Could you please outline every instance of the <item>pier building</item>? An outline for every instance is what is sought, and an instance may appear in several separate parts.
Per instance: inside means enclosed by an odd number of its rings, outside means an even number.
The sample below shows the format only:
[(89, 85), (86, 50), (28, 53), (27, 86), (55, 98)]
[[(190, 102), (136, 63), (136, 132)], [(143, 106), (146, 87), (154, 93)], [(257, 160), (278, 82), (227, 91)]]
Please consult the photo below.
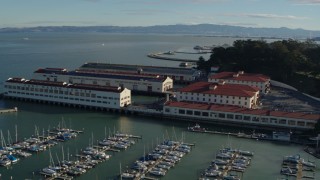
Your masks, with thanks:
[(199, 121), (211, 123), (216, 123), (226, 125), (238, 125), (259, 126), (264, 128), (268, 127), (275, 128), (292, 129), (290, 130), (297, 129), (304, 130), (313, 129), (318, 120), (320, 120), (320, 114), (310, 114), (298, 112), (292, 112), (274, 111), (262, 109), (252, 109), (244, 108), (236, 106), (224, 105), (211, 104), (203, 103), (187, 102), (183, 102), (169, 101), (164, 105), (163, 110), (163, 114), (164, 118), (184, 120), (195, 121)]
[(244, 107), (248, 108), (252, 108), (256, 107), (258, 101), (259, 93), (259, 88), (246, 85), (238, 84), (227, 84), (221, 80), (217, 83), (203, 82), (199, 82), (191, 84), (186, 87), (177, 90), (176, 95), (177, 101), (188, 101), (204, 103), (210, 103), (219, 104), (232, 105)]
[(194, 81), (200, 78), (202, 74), (199, 70), (191, 68), (166, 67), (154, 66), (133, 65), (121, 64), (117, 64), (97, 63), (89, 62), (84, 64), (78, 69), (81, 70), (89, 70), (99, 72), (118, 72), (133, 73), (143, 75), (158, 75), (161, 77), (169, 77), (174, 80), (175, 83), (189, 83)]
[(114, 86), (118, 86), (129, 89), (135, 92), (152, 93), (164, 93), (169, 89), (173, 88), (173, 82), (171, 78), (167, 77), (157, 77), (134, 75), (117, 74), (104, 72), (80, 71), (74, 70), (76, 71), (67, 71), (66, 69), (56, 68), (45, 68), (36, 70), (33, 74), (34, 79), (43, 80), (53, 82), (67, 82), (71, 84), (86, 84), (91, 85)]
[(5, 91), (4, 96), (8, 97), (24, 99), (28, 99), (46, 102), (52, 102), (62, 104), (68, 104), (78, 106), (85, 106), (98, 108), (115, 109), (120, 109), (131, 104), (131, 91), (126, 88), (106, 86), (97, 85), (77, 84), (69, 84), (65, 82), (56, 82), (40, 80), (33, 80), (35, 79), (28, 80), (21, 78), (9, 78), (4, 84)]
[(238, 72), (222, 72), (211, 75), (208, 79), (208, 82), (214, 82), (216, 83), (222, 80), (229, 84), (240, 84), (247, 85), (259, 88), (260, 89), (260, 93), (265, 94), (267, 94), (270, 90), (270, 77), (261, 74), (245, 73), (244, 71), (240, 71)]

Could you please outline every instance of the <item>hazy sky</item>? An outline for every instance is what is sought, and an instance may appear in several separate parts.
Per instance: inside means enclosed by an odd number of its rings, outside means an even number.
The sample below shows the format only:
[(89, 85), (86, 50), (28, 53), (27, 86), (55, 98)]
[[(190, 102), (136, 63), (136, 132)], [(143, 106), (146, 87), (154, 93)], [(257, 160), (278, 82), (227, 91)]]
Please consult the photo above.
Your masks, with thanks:
[(184, 24), (200, 24), (204, 23), (215, 24), (234, 25), (250, 27), (279, 27), (300, 28), (314, 30), (320, 30), (320, 0), (0, 0), (0, 28), (7, 27), (55, 26), (65, 25), (78, 26), (108, 25), (125, 26), (140, 26), (161, 25)]

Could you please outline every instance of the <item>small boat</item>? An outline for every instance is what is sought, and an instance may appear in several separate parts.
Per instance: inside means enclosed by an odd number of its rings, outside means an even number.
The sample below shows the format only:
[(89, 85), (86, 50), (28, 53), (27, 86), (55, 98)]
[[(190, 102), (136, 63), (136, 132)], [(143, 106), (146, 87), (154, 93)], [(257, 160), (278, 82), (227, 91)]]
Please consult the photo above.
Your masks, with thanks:
[(216, 177), (221, 176), (222, 172), (221, 174), (221, 171), (215, 170), (209, 170), (211, 171), (206, 171), (205, 174), (205, 176), (210, 177)]
[(197, 132), (206, 132), (206, 129), (205, 128), (201, 128), (199, 124), (196, 124), (196, 125), (192, 127), (188, 127), (189, 132), (190, 131)]
[(224, 180), (239, 180), (241, 179), (237, 176), (231, 175), (226, 175), (228, 176), (224, 176), (223, 179)]
[(212, 161), (213, 164), (222, 165), (227, 165), (229, 161), (227, 160), (216, 159)]
[(156, 176), (164, 176), (166, 173), (163, 171), (161, 171), (151, 170), (149, 173)]
[(300, 159), (300, 155), (296, 154), (298, 155), (285, 156), (283, 160), (283, 162), (294, 163), (294, 164), (298, 164), (301, 158)]
[(11, 165), (11, 161), (7, 156), (3, 155), (0, 159), (0, 166), (7, 166)]
[(19, 158), (14, 157), (12, 154), (8, 154), (7, 157), (12, 163), (15, 163), (19, 161)]
[(134, 179), (135, 177), (135, 175), (127, 172), (125, 172), (121, 174), (121, 178), (128, 179)]
[(216, 156), (216, 158), (225, 159), (231, 159), (232, 158), (232, 154), (230, 153), (218, 153)]
[(315, 168), (316, 166), (314, 163), (310, 162), (303, 161), (301, 162), (303, 166), (310, 167), (311, 167)]
[(52, 177), (52, 176), (56, 176), (57, 174), (58, 173), (54, 170), (48, 167), (44, 168), (40, 171), (43, 173)]

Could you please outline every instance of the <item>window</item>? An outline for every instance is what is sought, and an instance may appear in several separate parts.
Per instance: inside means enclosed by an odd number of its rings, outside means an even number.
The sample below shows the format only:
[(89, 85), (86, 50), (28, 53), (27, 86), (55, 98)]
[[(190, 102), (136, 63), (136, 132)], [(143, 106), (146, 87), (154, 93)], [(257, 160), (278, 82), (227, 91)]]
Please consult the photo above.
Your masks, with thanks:
[(232, 114), (227, 114), (227, 118), (230, 119), (234, 119), (234, 115)]
[(199, 116), (201, 115), (201, 112), (199, 111), (194, 111), (194, 115)]
[(178, 113), (179, 111), (179, 114), (185, 114), (185, 110), (181, 109), (179, 109)]
[(259, 122), (259, 117), (252, 117), (252, 121), (255, 122)]
[(305, 122), (302, 121), (298, 121), (297, 124), (299, 126), (305, 126)]
[(205, 117), (209, 116), (209, 113), (207, 112), (202, 112), (202, 116), (206, 116)]
[(244, 115), (243, 120), (250, 121), (251, 117), (249, 116), (245, 116)]
[(223, 113), (219, 113), (218, 116), (220, 118), (225, 118), (225, 114)]
[(279, 124), (287, 124), (287, 120), (285, 119), (280, 119), (279, 122)]
[(306, 126), (310, 127), (314, 127), (315, 125), (315, 124), (311, 122), (307, 122), (306, 125)]
[(187, 110), (186, 113), (188, 115), (193, 115), (193, 111), (191, 110)]
[(276, 118), (270, 118), (270, 122), (273, 123), (277, 123), (278, 122)]
[(215, 113), (210, 113), (211, 117), (217, 117), (217, 114)]
[(242, 115), (235, 115), (235, 119), (240, 120), (242, 120)]
[(165, 108), (165, 112), (170, 112), (170, 108)]
[(294, 120), (289, 120), (288, 123), (290, 125), (296, 125), (296, 121)]
[(267, 123), (269, 122), (268, 118), (262, 117), (261, 120), (262, 122)]

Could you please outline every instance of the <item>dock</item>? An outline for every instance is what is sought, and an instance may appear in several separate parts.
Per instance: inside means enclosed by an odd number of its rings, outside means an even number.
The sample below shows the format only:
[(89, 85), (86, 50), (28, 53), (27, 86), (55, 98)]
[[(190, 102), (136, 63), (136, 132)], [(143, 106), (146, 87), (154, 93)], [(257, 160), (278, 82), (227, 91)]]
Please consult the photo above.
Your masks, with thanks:
[(167, 57), (159, 56), (163, 54), (164, 53), (154, 53), (146, 55), (151, 58), (166, 60), (173, 61), (187, 62), (191, 62), (195, 63), (199, 60), (187, 59), (181, 59), (177, 58)]
[(11, 109), (0, 109), (0, 114), (7, 113), (16, 112), (19, 110), (17, 109), (19, 108), (15, 107)]

